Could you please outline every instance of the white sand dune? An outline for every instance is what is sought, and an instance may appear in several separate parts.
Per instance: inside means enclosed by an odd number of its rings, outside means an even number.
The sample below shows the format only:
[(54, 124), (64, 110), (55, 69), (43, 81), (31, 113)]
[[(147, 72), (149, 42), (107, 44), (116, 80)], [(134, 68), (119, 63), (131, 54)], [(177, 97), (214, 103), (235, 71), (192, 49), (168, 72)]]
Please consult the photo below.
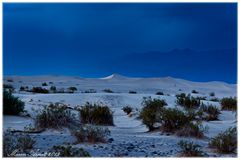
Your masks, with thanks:
[(14, 86), (18, 88), (25, 85), (34, 86), (40, 86), (44, 82), (52, 82), (54, 86), (63, 88), (70, 86), (76, 86), (79, 91), (84, 91), (90, 89), (94, 89), (100, 92), (104, 89), (110, 89), (115, 92), (127, 92), (130, 90), (136, 91), (139, 93), (155, 93), (158, 91), (162, 91), (167, 94), (173, 94), (183, 92), (191, 92), (192, 90), (196, 90), (203, 95), (207, 95), (211, 92), (215, 93), (217, 97), (232, 96), (236, 96), (236, 84), (228, 84), (224, 82), (219, 82), (215, 81), (211, 82), (193, 82), (181, 79), (174, 78), (170, 77), (158, 78), (136, 78), (126, 77), (121, 75), (115, 74), (102, 78), (87, 78), (64, 76), (4, 76), (4, 83), (9, 83), (5, 80), (11, 79), (15, 82)]
[[(25, 102), (25, 108), (34, 119), (36, 112), (42, 109), (44, 105), (57, 102), (65, 103), (71, 107), (85, 104), (86, 102), (95, 103), (102, 103), (108, 105), (113, 112), (115, 126), (109, 127), (111, 133), (111, 137), (115, 140), (111, 143), (103, 144), (79, 144), (74, 146), (81, 147), (89, 151), (92, 156), (114, 156), (118, 155), (135, 157), (140, 156), (148, 156), (155, 157), (162, 156), (166, 157), (176, 156), (179, 152), (179, 148), (176, 144), (182, 139), (190, 139), (201, 145), (209, 155), (222, 156), (207, 149), (208, 143), (208, 139), (181, 138), (174, 135), (170, 135), (162, 134), (160, 131), (156, 132), (148, 133), (146, 126), (142, 124), (141, 120), (137, 119), (137, 116), (142, 107), (141, 103), (144, 97), (149, 97), (163, 99), (168, 103), (167, 107), (176, 107), (176, 99), (175, 95), (182, 92), (189, 93), (194, 89), (200, 93), (193, 96), (205, 96), (210, 99), (209, 93), (214, 92), (216, 97), (223, 97), (236, 96), (236, 85), (219, 82), (193, 82), (169, 77), (161, 78), (131, 78), (115, 74), (103, 78), (88, 78), (57, 76), (8, 76), (4, 77), (4, 84), (11, 84), (18, 90), (13, 94)], [(37, 141), (36, 147), (43, 151), (50, 148), (54, 145), (61, 145), (67, 143), (74, 143), (75, 139), (67, 129), (60, 131), (48, 130), (40, 134), (34, 134), (33, 136)], [(203, 126), (209, 126), (209, 130), (205, 135), (210, 138), (232, 126), (236, 126), (236, 117), (233, 112), (227, 111), (222, 111), (218, 121), (203, 122)], [(58, 94), (34, 94), (27, 92), (18, 92), (19, 86), (40, 86), (44, 82), (53, 82), (47, 88), (52, 85), (58, 88), (66, 88), (72, 86), (76, 86), (79, 90), (73, 94), (64, 93)], [(32, 118), (25, 118), (17, 116), (4, 116), (3, 125), (4, 129), (11, 128), (22, 130), (26, 126), (33, 123)], [(121, 108), (128, 105), (133, 107), (133, 114), (130, 118)], [(80, 93), (89, 89), (95, 89), (98, 93)], [(104, 93), (102, 90), (106, 88), (111, 89), (115, 93)], [(219, 107), (219, 102), (202, 101), (205, 103), (212, 103)], [(160, 96), (154, 94), (158, 91), (162, 91), (165, 95)], [(134, 90), (138, 94), (128, 94), (129, 90)], [(12, 79), (14, 82), (7, 82), (8, 79)], [(236, 156), (234, 155), (226, 155), (229, 156)]]

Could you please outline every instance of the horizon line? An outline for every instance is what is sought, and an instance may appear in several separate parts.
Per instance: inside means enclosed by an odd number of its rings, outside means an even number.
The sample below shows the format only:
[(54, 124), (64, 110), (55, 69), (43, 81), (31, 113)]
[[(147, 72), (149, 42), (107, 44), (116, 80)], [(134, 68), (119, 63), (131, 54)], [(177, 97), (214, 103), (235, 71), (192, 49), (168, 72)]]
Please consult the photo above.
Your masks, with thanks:
[(218, 80), (202, 81), (195, 81), (183, 78), (181, 78), (170, 76), (164, 76), (154, 77), (146, 76), (148, 77), (141, 76), (143, 77), (135, 76), (126, 76), (122, 74), (117, 73), (113, 73), (107, 76), (99, 77), (84, 77), (77, 75), (70, 75), (54, 74), (47, 74), (31, 75), (3, 75), (3, 79), (5, 77), (11, 76), (28, 77), (37, 77), (46, 76), (59, 77), (63, 76), (61, 77), (76, 77), (86, 79), (101, 79), (103, 80), (109, 78), (109, 79), (115, 77), (113, 76), (117, 76), (125, 78), (133, 78), (146, 79), (163, 78), (167, 78), (178, 79), (192, 82), (201, 83), (202, 83), (219, 82), (228, 84), (232, 85), (236, 85), (238, 84), (238, 80), (237, 79), (236, 83), (231, 83), (224, 81)]

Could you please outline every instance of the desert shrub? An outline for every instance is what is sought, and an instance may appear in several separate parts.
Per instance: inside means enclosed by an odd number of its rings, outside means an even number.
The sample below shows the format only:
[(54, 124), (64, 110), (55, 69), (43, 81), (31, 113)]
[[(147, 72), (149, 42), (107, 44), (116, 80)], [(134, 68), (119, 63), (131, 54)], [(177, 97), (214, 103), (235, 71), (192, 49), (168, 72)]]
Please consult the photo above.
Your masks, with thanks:
[(82, 148), (74, 148), (71, 146), (53, 146), (53, 148), (54, 152), (55, 152), (59, 153), (59, 157), (90, 157), (90, 154)]
[(23, 135), (22, 135), (18, 138), (17, 142), (18, 141), (17, 147), (23, 151), (29, 150), (33, 148), (36, 142), (36, 141), (32, 139), (29, 135), (25, 134)]
[(17, 149), (16, 139), (14, 135), (8, 130), (6, 131), (4, 131), (3, 136), (3, 156), (5, 157), (9, 157), (14, 155), (11, 155), (14, 150)]
[(176, 133), (178, 136), (189, 137), (203, 138), (204, 137), (204, 133), (207, 129), (203, 127), (200, 123), (195, 123), (191, 122), (187, 124), (176, 132)]
[(211, 98), (210, 101), (217, 102), (219, 102), (219, 99), (217, 98)]
[(5, 89), (14, 89), (14, 87), (10, 84), (4, 84), (3, 87)]
[(199, 109), (200, 110), (186, 110), (186, 114), (189, 118), (189, 120), (194, 121), (192, 120), (200, 121), (204, 118), (202, 118), (204, 113), (203, 111)]
[(113, 114), (111, 110), (110, 110), (108, 106), (101, 105), (97, 104), (90, 104), (88, 101), (86, 104), (79, 109), (81, 122), (84, 123), (94, 124), (99, 125), (113, 125)]
[(45, 82), (41, 84), (43, 85), (41, 86), (47, 86), (49, 85)]
[(20, 101), (18, 97), (14, 97), (11, 92), (9, 92), (5, 90), (3, 92), (3, 114), (10, 115), (18, 115), (19, 113), (24, 111), (24, 102)]
[(193, 96), (187, 95), (187, 96), (183, 93), (179, 95), (176, 95), (177, 99), (176, 103), (177, 101), (177, 105), (178, 104), (186, 108), (187, 109), (192, 109), (196, 108), (200, 106), (200, 99), (192, 97)]
[(28, 86), (21, 86), (20, 89), (20, 91), (27, 91), (28, 90)]
[(181, 150), (181, 152), (182, 156), (189, 157), (202, 157), (204, 155), (200, 145), (196, 144), (194, 144), (194, 142), (185, 141), (181, 140), (178, 144), (180, 146)]
[(190, 118), (182, 111), (176, 108), (164, 108), (161, 114), (160, 118), (161, 128), (163, 131), (170, 132), (174, 132), (179, 129), (180, 129), (184, 126), (190, 123)]
[(196, 94), (200, 93), (198, 91), (194, 90), (192, 90), (192, 93)]
[(211, 121), (216, 120), (218, 120), (218, 117), (221, 112), (220, 111), (217, 107), (210, 104), (211, 105), (206, 105), (202, 104), (200, 110), (204, 112), (205, 113), (206, 113), (203, 117), (202, 116), (203, 120)]
[(13, 82), (13, 80), (11, 79), (7, 79), (7, 82)]
[(93, 89), (89, 89), (89, 90), (84, 91), (84, 93), (97, 93), (97, 91)]
[(176, 97), (179, 98), (177, 97), (185, 98), (186, 96), (186, 94), (184, 93), (179, 93), (181, 94), (177, 94)]
[(215, 93), (214, 92), (211, 92), (210, 91), (209, 96), (214, 97), (215, 95)]
[(142, 104), (144, 108), (145, 107), (149, 107), (158, 108), (156, 106), (160, 107), (161, 109), (164, 105), (165, 106), (168, 104), (164, 101), (166, 100), (158, 99), (154, 99), (156, 98), (152, 99), (151, 97), (144, 97), (143, 100)]
[(236, 111), (237, 109), (237, 99), (235, 98), (229, 97), (231, 98), (222, 98), (221, 102), (222, 110), (227, 110)]
[(13, 133), (9, 130), (5, 130), (3, 134), (3, 156), (6, 157), (11, 157), (15, 156), (15, 150), (19, 150), (24, 153), (26, 153), (31, 149), (33, 148), (36, 142), (36, 141), (32, 139), (29, 135), (25, 134), (19, 134)]
[(8, 92), (13, 92), (15, 88), (10, 84), (3, 84), (3, 89), (10, 91)]
[(133, 110), (132, 107), (128, 106), (123, 107), (122, 109), (125, 113), (130, 114), (132, 111)]
[(177, 104), (182, 105), (184, 105), (185, 100), (186, 96), (186, 94), (184, 93), (180, 93), (182, 94), (178, 94), (176, 95), (177, 101), (176, 100)]
[(77, 91), (77, 88), (72, 86), (73, 87), (69, 87), (68, 89), (70, 93), (75, 93), (73, 92)]
[(129, 93), (130, 94), (137, 94), (137, 92), (135, 91), (130, 90)]
[(207, 97), (203, 97), (199, 96), (195, 98), (198, 100), (206, 100)]
[(49, 84), (53, 84), (53, 82), (49, 82)]
[(74, 133), (72, 133), (76, 138), (78, 143), (85, 142), (93, 143), (100, 142), (104, 143), (106, 142), (106, 138), (110, 135), (110, 131), (106, 128), (96, 126), (88, 125), (83, 125), (85, 126), (81, 126), (78, 130), (71, 131)]
[(70, 110), (68, 110), (66, 105), (57, 103), (53, 104), (48, 105), (50, 106), (45, 106), (43, 110), (36, 116), (35, 124), (37, 128), (53, 128), (58, 129), (64, 127), (68, 127), (68, 125), (74, 120), (74, 116), (75, 115), (71, 114)]
[(107, 93), (115, 93), (110, 89), (104, 89), (103, 91)]
[(55, 93), (57, 89), (56, 88), (55, 86), (51, 86), (50, 89), (51, 91)]
[(235, 153), (237, 148), (237, 128), (235, 127), (231, 128), (230, 128), (225, 131), (220, 133), (215, 137), (210, 140), (209, 145), (211, 147), (217, 150), (218, 152), (223, 153)]
[(164, 95), (164, 93), (159, 91), (159, 92), (156, 93), (156, 95)]
[(159, 121), (159, 116), (161, 112), (162, 111), (164, 106), (167, 105), (165, 101), (163, 100), (158, 99), (144, 98), (144, 99), (142, 103), (143, 107), (140, 113), (140, 114), (139, 118), (143, 120), (141, 121), (148, 127), (149, 131), (153, 131), (155, 129), (154, 124)]
[(30, 92), (37, 93), (42, 93), (45, 94), (50, 92), (46, 89), (41, 87), (33, 87), (30, 91)]

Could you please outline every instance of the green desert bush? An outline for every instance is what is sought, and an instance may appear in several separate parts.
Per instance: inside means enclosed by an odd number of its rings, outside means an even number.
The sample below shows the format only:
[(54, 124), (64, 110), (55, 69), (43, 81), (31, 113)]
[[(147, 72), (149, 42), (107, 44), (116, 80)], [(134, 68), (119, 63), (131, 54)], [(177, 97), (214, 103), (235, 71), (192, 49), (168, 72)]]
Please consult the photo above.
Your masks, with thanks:
[(25, 91), (25, 87), (21, 86), (19, 90), (21, 91)]
[(225, 131), (220, 133), (215, 137), (210, 140), (209, 145), (210, 147), (215, 149), (220, 153), (235, 153), (237, 149), (237, 128), (235, 127), (231, 127)]
[(236, 111), (237, 109), (237, 101), (236, 97), (234, 98), (231, 97), (227, 98), (222, 98), (221, 103), (220, 101), (222, 108), (222, 110), (227, 110)]
[(177, 101), (176, 101), (178, 105), (180, 105), (186, 108), (187, 109), (194, 109), (200, 106), (200, 99), (193, 97), (189, 95), (186, 96), (183, 92), (182, 94), (178, 95), (176, 95), (177, 99)]
[(200, 93), (198, 91), (194, 90), (192, 90), (192, 93), (196, 94)]
[(78, 143), (86, 142), (93, 143), (101, 142), (103, 143), (107, 142), (106, 138), (110, 135), (110, 131), (106, 128), (90, 125), (85, 125), (83, 126), (82, 126), (77, 130), (72, 131), (72, 133), (76, 138)]
[[(166, 105), (165, 101), (157, 99), (151, 100), (153, 99), (148, 99), (144, 101), (142, 110), (140, 113), (140, 119), (141, 117), (143, 123), (148, 127), (149, 131), (154, 131), (152, 130), (156, 129), (155, 124), (159, 124), (160, 125), (160, 129), (164, 132), (176, 133), (179, 136), (202, 138), (204, 137), (204, 133), (207, 129), (203, 127), (200, 122), (202, 113), (194, 110), (187, 110), (188, 112), (183, 111), (177, 108), (165, 108), (164, 106)], [(193, 120), (197, 120), (196, 122), (192, 122)], [(190, 112), (190, 111), (194, 111), (195, 112)]]
[(203, 152), (201, 148), (203, 148), (200, 145), (196, 144), (193, 143), (195, 142), (186, 141), (182, 140), (177, 144), (180, 146), (181, 150), (181, 156), (188, 157), (200, 157), (204, 156)]
[(54, 93), (57, 91), (56, 86), (51, 86), (50, 88), (50, 92), (51, 91)]
[(177, 97), (185, 98), (186, 96), (186, 94), (184, 93), (179, 93), (181, 94), (177, 94), (176, 97), (179, 98)]
[(164, 93), (160, 91), (155, 94), (157, 95), (164, 95)]
[(202, 123), (197, 123), (199, 122), (195, 123), (191, 122), (187, 124), (183, 127), (179, 129), (176, 133), (178, 136), (189, 137), (202, 138), (204, 137), (204, 133), (207, 129), (200, 124)]
[(210, 91), (209, 96), (214, 97), (215, 95), (215, 93), (214, 92), (211, 92)]
[(59, 129), (63, 127), (68, 127), (70, 123), (74, 121), (74, 116), (75, 115), (71, 114), (70, 110), (68, 110), (66, 105), (57, 103), (53, 104), (48, 105), (50, 106), (45, 106), (43, 110), (36, 116), (35, 123), (36, 128), (52, 128)]
[(123, 107), (122, 109), (126, 114), (127, 112), (127, 115), (131, 113), (133, 109), (131, 108), (133, 107), (127, 106)]
[(144, 97), (143, 100), (142, 104), (144, 108), (145, 107), (151, 107), (156, 109), (161, 108), (167, 105), (168, 104), (164, 101), (166, 100), (158, 99), (154, 99), (156, 98), (152, 99), (151, 97)]
[(104, 89), (103, 91), (107, 93), (115, 93), (110, 89)]
[(12, 92), (16, 89), (10, 84), (3, 84), (3, 89), (8, 91), (11, 92)]
[(49, 85), (45, 82), (41, 84), (43, 85), (41, 86), (47, 86)]
[(186, 114), (189, 118), (189, 120), (194, 121), (192, 120), (199, 121), (200, 121), (204, 118), (202, 118), (204, 114), (204, 112), (203, 111), (199, 109), (200, 110), (196, 109), (194, 110), (186, 110), (185, 114), (186, 112)]
[(7, 79), (7, 82), (13, 82), (13, 80), (11, 79)]
[(21, 101), (18, 97), (14, 97), (11, 92), (9, 92), (5, 90), (3, 92), (3, 114), (10, 115), (18, 115), (19, 113), (24, 111), (24, 102)]
[(82, 148), (74, 148), (71, 146), (65, 146), (61, 145), (63, 146), (53, 146), (53, 151), (57, 153), (59, 153), (59, 157), (91, 157), (89, 153)]
[(186, 125), (189, 124), (191, 119), (189, 118), (187, 114), (186, 114), (182, 111), (176, 108), (164, 108), (162, 111), (160, 118), (161, 128), (163, 131), (168, 132), (175, 132), (175, 131), (180, 129)]
[(41, 87), (33, 87), (30, 91), (30, 92), (37, 93), (42, 93), (45, 94), (50, 92), (46, 89)]
[(4, 84), (3, 87), (5, 89), (14, 89), (14, 87), (10, 84)]
[(200, 110), (204, 112), (205, 113), (207, 113), (202, 116), (203, 120), (211, 121), (218, 120), (218, 117), (221, 112), (220, 111), (217, 107), (210, 104), (211, 105), (206, 105), (202, 104)]
[(85, 124), (88, 123), (88, 124), (105, 125), (114, 125), (113, 120), (113, 114), (109, 107), (107, 106), (96, 104), (90, 104), (88, 101), (86, 104), (79, 109), (81, 122)]
[(203, 97), (199, 96), (195, 98), (198, 100), (206, 100), (207, 97)]
[(158, 99), (144, 98), (143, 102), (142, 103), (143, 107), (140, 113), (140, 114), (139, 118), (143, 120), (141, 121), (148, 127), (149, 131), (153, 131), (155, 129), (154, 124), (159, 121), (159, 116), (165, 105), (167, 105), (167, 103), (163, 100)]
[(137, 92), (135, 91), (130, 90), (129, 93), (130, 94), (137, 94)]
[(73, 87), (69, 87), (68, 89), (70, 93), (75, 93), (73, 92), (77, 91), (77, 88), (72, 86)]
[(29, 87), (28, 89), (28, 86), (21, 86), (20, 89), (20, 91), (28, 91)]

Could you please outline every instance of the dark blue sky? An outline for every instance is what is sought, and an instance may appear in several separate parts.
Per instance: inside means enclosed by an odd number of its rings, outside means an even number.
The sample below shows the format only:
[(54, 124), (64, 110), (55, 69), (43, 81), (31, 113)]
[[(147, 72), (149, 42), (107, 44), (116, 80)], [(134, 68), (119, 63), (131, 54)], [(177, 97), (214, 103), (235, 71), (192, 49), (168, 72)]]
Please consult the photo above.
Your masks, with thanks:
[(140, 77), (154, 77), (171, 76), (196, 81), (211, 81), (216, 80), (231, 83), (236, 83), (237, 75), (237, 3), (168, 3), (148, 4), (144, 3), (136, 4), (121, 4), (61, 3), (56, 4), (46, 3), (37, 3), (33, 4), (23, 3), (3, 3), (3, 63), (4, 75), (75, 75), (85, 77), (102, 77), (114, 73), (122, 74), (127, 76)]

